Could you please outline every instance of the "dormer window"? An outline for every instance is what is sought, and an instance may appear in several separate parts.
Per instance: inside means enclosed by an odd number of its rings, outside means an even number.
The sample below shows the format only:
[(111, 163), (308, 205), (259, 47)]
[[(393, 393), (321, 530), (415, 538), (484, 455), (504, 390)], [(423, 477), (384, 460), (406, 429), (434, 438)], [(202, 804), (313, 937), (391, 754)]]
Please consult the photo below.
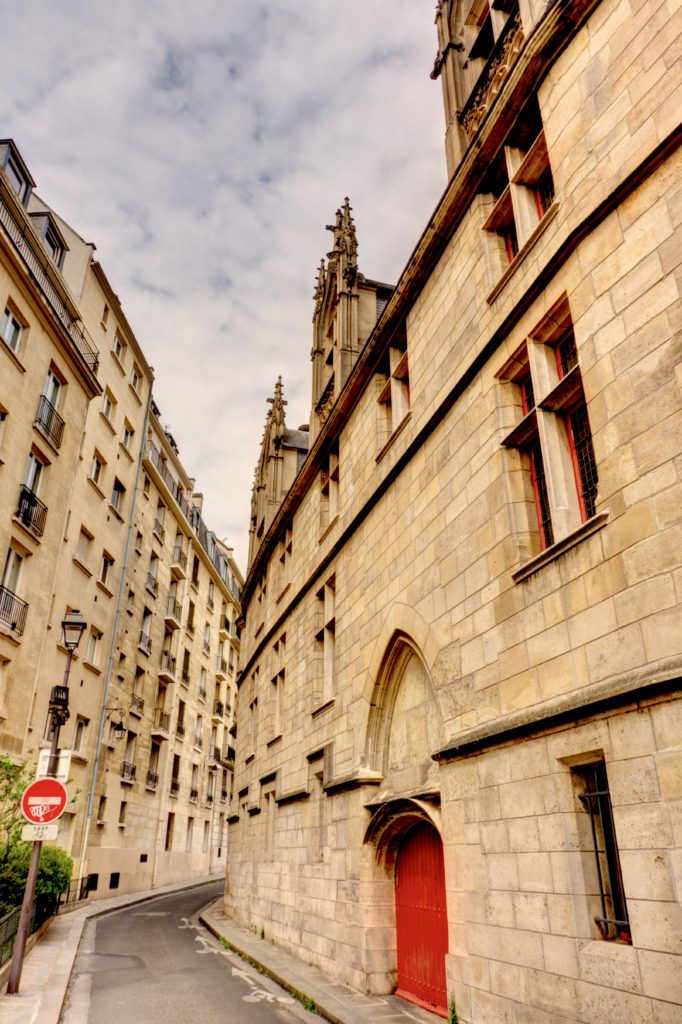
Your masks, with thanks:
[(65, 253), (68, 248), (51, 214), (47, 212), (37, 212), (30, 215), (34, 225), (55, 265), (61, 270)]
[(0, 140), (0, 167), (4, 170), (8, 183), (15, 192), (23, 205), (27, 205), (28, 199), (35, 184), (12, 140)]

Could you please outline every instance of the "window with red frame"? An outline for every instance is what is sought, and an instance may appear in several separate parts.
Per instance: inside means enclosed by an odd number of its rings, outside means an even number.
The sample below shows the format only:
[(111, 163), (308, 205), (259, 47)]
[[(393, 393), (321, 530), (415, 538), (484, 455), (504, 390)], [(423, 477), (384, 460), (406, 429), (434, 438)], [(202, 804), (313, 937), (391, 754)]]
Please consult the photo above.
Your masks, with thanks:
[[(544, 550), (575, 528), (596, 515), (598, 476), (587, 407), (581, 378), (576, 341), (566, 304), (548, 318), (549, 328), (539, 331), (538, 344), (528, 343), (516, 352), (500, 376), (515, 388), (518, 422), (502, 443), (507, 447), (521, 452), (530, 485), (527, 499), (534, 508), (540, 549)], [(563, 497), (554, 508), (551, 494), (564, 495), (569, 491), (575, 495), (568, 511)], [(573, 476), (572, 486), (566, 486)]]

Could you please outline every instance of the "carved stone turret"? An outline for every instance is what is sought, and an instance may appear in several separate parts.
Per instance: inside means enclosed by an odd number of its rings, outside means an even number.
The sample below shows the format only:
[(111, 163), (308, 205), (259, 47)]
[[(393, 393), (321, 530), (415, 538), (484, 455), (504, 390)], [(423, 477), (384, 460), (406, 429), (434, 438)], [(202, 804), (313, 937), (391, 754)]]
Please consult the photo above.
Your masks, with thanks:
[(328, 417), (329, 413), (351, 372), (360, 350), (376, 321), (379, 311), (390, 294), (391, 288), (365, 279), (358, 269), (358, 242), (349, 199), (346, 197), (341, 207), (336, 211), (334, 223), (326, 227), (333, 235), (332, 248), (322, 260), (318, 269), (314, 294), (312, 362), (312, 405), (310, 421), (311, 441), (316, 437)]
[(290, 430), (286, 427), (285, 416), (286, 401), (283, 396), (282, 376), (276, 380), (273, 396), (267, 400), (271, 407), (267, 413), (261, 446), (260, 456), (255, 470), (251, 501), (251, 511), (249, 535), (249, 567), (253, 561), (259, 546), (290, 487), (308, 448), (308, 434), (306, 429)]

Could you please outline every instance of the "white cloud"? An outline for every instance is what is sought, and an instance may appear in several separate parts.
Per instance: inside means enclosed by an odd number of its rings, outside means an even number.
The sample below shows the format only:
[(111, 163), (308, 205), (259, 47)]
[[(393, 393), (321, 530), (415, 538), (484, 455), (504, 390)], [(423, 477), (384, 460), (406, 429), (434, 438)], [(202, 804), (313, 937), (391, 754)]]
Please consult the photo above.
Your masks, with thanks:
[(290, 426), (309, 419), (312, 293), (317, 265), (331, 241), (324, 229), (345, 195), (350, 195), (358, 229), (360, 269), (370, 277), (395, 282), (445, 184), (440, 86), (427, 77), (436, 47), (432, 5), (412, 0), (241, 0), (197, 0), (190, 11), (175, 0), (118, 0), (105, 6), (76, 0), (29, 0), (28, 11), (3, 31), (2, 135), (14, 137), (37, 181), (39, 193), (85, 238), (96, 243), (99, 257), (156, 374), (156, 399), (180, 446), (183, 463), (204, 492), (207, 523), (233, 544), (244, 568), (251, 482), (269, 397), (277, 374), (283, 374)]

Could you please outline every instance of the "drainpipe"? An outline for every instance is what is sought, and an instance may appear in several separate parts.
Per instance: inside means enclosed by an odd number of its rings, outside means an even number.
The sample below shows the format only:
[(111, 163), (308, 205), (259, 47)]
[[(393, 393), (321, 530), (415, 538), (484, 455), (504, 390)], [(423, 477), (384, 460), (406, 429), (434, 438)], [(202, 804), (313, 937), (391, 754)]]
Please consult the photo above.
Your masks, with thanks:
[(130, 511), (123, 563), (118, 592), (112, 639), (108, 661), (102, 701), (102, 707), (98, 735), (89, 790), (80, 856), (80, 865), (79, 876), (83, 878), (83, 870), (90, 830), (95, 792), (106, 720), (106, 710), (117, 642), (123, 597), (127, 581), (127, 575), (136, 503), (142, 469), (143, 454), (146, 449), (150, 410), (152, 398), (152, 383), (151, 381), (147, 398), (142, 436), (143, 441), (138, 458), (133, 496)]

